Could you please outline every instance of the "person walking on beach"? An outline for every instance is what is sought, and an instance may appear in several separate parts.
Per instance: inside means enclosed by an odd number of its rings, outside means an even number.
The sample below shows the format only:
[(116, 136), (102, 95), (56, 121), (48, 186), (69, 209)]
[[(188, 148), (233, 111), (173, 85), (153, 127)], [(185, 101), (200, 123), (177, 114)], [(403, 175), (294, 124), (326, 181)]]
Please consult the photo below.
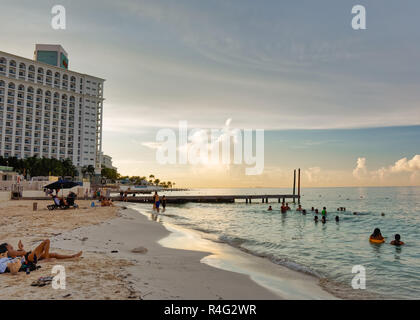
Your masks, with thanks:
[(158, 214), (159, 212), (159, 208), (160, 204), (159, 197), (157, 191), (155, 191), (154, 200), (154, 210), (155, 208)]

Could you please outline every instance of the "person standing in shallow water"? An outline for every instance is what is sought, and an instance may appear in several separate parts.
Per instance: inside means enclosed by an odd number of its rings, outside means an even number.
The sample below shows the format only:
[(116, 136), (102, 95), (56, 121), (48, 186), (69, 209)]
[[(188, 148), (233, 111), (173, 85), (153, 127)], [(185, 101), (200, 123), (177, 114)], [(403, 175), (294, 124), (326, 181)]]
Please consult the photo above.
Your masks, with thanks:
[(160, 204), (159, 197), (157, 191), (155, 191), (154, 200), (154, 205), (153, 209), (156, 209), (157, 213), (159, 213), (159, 208)]
[(161, 203), (162, 205), (162, 212), (165, 212), (166, 210), (166, 196), (164, 195), (163, 194)]
[(322, 213), (321, 211), (322, 216), (326, 216), (327, 214), (326, 207), (323, 207)]

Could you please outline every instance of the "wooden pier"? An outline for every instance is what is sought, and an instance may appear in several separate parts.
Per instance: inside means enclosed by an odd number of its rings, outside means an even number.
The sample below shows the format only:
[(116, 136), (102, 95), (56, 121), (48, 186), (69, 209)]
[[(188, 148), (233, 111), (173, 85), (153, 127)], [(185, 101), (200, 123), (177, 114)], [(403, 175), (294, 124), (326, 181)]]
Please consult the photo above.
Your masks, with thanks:
[[(233, 203), (239, 200), (244, 200), (245, 203), (252, 203), (252, 201), (264, 203), (268, 203), (270, 199), (275, 199), (279, 203), (286, 202), (290, 199), (292, 201), (298, 199), (298, 195), (288, 194), (272, 194), (268, 195), (193, 195), (171, 196), (166, 196), (166, 203), (172, 203), (179, 204), (191, 202), (202, 203)], [(153, 196), (127, 196), (127, 202), (142, 203), (153, 203)], [(121, 201), (120, 196), (116, 196), (111, 199), (117, 201)], [(160, 201), (162, 198), (160, 196)]]

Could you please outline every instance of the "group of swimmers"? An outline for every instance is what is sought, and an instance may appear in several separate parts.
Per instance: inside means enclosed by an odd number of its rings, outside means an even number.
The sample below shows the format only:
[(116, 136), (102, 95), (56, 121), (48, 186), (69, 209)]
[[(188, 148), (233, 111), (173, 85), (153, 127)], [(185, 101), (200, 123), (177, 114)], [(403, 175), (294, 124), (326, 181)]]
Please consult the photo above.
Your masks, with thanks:
[[(369, 239), (371, 242), (376, 243), (383, 243), (385, 242), (385, 238), (383, 237), (379, 228), (375, 228)], [(391, 245), (400, 246), (405, 244), (402, 240), (401, 242), (401, 238), (400, 234), (395, 234), (394, 238), (395, 239), (390, 242)]]
[(36, 270), (36, 265), (38, 261), (43, 260), (47, 261), (49, 259), (68, 259), (80, 257), (82, 255), (82, 251), (79, 252), (73, 255), (63, 255), (49, 252), (50, 246), (50, 240), (46, 239), (32, 251), (25, 251), (21, 241), (18, 242), (18, 249), (16, 250), (11, 244), (7, 243), (0, 244), (0, 273), (9, 273), (16, 274), (20, 271), (24, 271), (28, 273), (31, 271)]
[[(291, 210), (288, 203), (283, 202), (281, 208), (281, 213), (286, 213), (286, 212)], [(326, 219), (327, 213), (326, 207), (323, 207), (322, 211), (321, 212), (322, 217), (321, 219), (322, 223), (326, 223)], [(301, 205), (298, 205), (298, 209), (297, 207), (296, 211), (300, 212), (304, 215), (306, 215), (307, 212), (305, 208), (304, 210)], [(320, 213), (319, 212), (319, 210), (312, 207), (311, 210), (313, 212), (316, 214)], [(315, 223), (319, 222), (317, 214), (314, 218)], [(272, 206), (268, 206), (268, 211), (273, 211)], [(335, 219), (336, 222), (339, 222), (339, 216), (336, 216)], [(340, 211), (339, 208), (338, 211)]]
[[(381, 243), (385, 242), (385, 240), (381, 233), (379, 228), (376, 228), (372, 234), (369, 239), (372, 242), (377, 243)], [(395, 234), (394, 239), (390, 243), (391, 245), (400, 246), (406, 244), (401, 240), (401, 236), (399, 234)], [(321, 212), (321, 221), (324, 225), (326, 222), (327, 210), (324, 206)], [(312, 207), (310, 211), (315, 213), (314, 220), (315, 224), (319, 222), (318, 214), (319, 210)], [(284, 213), (291, 210), (288, 204), (283, 202), (281, 208), (281, 212)], [(300, 212), (305, 215), (307, 211), (301, 207), (303, 206), (299, 205), (296, 211)], [(339, 207), (336, 211), (346, 211), (346, 207)], [(336, 220), (337, 224), (340, 220), (338, 214), (335, 218), (335, 222)], [(268, 211), (273, 211), (272, 206), (269, 206)], [(381, 216), (385, 216), (385, 214), (381, 212)], [(355, 211), (353, 214), (357, 214)]]

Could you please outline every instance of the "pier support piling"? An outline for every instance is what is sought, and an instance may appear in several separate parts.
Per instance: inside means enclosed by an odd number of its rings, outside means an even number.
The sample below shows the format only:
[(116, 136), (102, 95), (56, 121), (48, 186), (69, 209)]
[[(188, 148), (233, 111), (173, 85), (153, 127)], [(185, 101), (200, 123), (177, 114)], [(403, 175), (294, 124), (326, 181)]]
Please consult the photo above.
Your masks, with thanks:
[[(295, 191), (296, 185), (296, 169), (294, 169), (294, 173), (293, 188), (293, 196), (295, 196), (295, 193), (296, 189)], [(293, 203), (296, 203), (295, 197), (293, 197)]]
[(300, 185), (301, 179), (300, 181), (301, 175), (301, 171), (299, 167), (298, 172), (298, 204), (302, 203), (301, 202), (300, 199), (301, 201), (300, 196), (301, 198), (300, 191)]

